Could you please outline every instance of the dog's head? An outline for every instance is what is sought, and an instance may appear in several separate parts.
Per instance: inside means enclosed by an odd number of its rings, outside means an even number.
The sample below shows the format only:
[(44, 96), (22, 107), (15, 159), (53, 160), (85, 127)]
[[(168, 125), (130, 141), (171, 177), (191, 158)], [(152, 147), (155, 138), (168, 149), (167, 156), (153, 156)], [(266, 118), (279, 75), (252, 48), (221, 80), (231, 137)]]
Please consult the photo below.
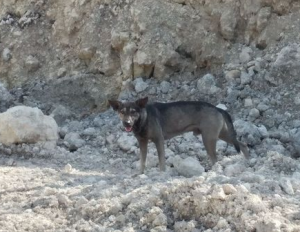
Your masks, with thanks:
[(146, 97), (133, 102), (125, 102), (123, 103), (119, 101), (115, 100), (109, 100), (109, 103), (111, 107), (112, 107), (114, 111), (118, 112), (120, 118), (127, 132), (131, 132), (132, 131), (135, 124), (140, 118), (144, 109), (145, 109), (146, 105), (148, 101), (148, 97)]

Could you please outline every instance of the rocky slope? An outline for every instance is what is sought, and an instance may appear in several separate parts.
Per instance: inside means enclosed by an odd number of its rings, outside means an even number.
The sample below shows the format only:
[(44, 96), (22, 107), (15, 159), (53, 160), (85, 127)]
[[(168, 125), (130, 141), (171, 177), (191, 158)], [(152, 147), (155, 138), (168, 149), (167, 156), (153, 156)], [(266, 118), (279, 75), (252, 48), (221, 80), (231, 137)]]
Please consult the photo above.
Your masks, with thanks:
[[(18, 105), (37, 107), (54, 118), (59, 126), (59, 139), (56, 146), (49, 147), (39, 144), (0, 145), (0, 228), (4, 231), (182, 231), (255, 231), (259, 232), (300, 231), (300, 181), (300, 122), (299, 118), (300, 28), (299, 1), (267, 0), (245, 1), (141, 0), (137, 1), (129, 0), (17, 1), (2, 0), (0, 4), (0, 111), (4, 112), (10, 107)], [(145, 175), (135, 176), (139, 163), (137, 142), (131, 134), (124, 132), (115, 113), (105, 104), (108, 98), (130, 100), (147, 95), (151, 101), (205, 100), (228, 110), (233, 116), (238, 137), (249, 145), (251, 158), (248, 162), (231, 147), (220, 141), (218, 145), (218, 164), (211, 166), (200, 138), (188, 134), (166, 141), (167, 173), (159, 173), (157, 166), (158, 160), (154, 146), (150, 145)]]

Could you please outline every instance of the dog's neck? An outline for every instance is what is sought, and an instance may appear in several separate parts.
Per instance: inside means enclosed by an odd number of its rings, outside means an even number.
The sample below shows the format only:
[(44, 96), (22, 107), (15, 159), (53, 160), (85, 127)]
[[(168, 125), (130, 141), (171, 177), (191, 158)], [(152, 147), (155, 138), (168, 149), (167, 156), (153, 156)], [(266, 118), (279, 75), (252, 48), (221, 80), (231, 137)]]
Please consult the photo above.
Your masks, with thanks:
[(143, 133), (147, 119), (147, 113), (146, 109), (143, 109), (139, 118), (136, 122), (133, 127), (133, 131), (135, 134), (139, 134)]

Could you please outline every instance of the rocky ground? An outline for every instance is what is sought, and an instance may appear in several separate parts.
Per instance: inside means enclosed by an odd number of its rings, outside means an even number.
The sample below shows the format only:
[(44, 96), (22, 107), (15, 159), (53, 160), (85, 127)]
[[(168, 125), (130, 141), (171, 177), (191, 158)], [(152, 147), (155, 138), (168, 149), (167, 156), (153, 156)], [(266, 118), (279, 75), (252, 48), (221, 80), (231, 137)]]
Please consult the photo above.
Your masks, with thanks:
[[(297, 140), (298, 127), (297, 110), (291, 106), (282, 112), (283, 108), (276, 108), (273, 101), (279, 90), (266, 94), (257, 90), (253, 84), (260, 73), (259, 69), (252, 77), (246, 72), (237, 78), (238, 68), (234, 71), (229, 71), (225, 78), (232, 83), (225, 87), (218, 83), (219, 79), (209, 73), (196, 80), (185, 77), (179, 77), (173, 81), (161, 81), (140, 78), (124, 83), (124, 89), (120, 94), (120, 100), (133, 99), (147, 95), (151, 100), (170, 101), (177, 99), (197, 99), (208, 100), (230, 111), (240, 139), (248, 143), (252, 159), (247, 161), (230, 146), (223, 142), (218, 142), (219, 162), (212, 167), (200, 139), (190, 133), (177, 137), (166, 142), (167, 170), (164, 174), (158, 171), (158, 160), (154, 146), (150, 145), (147, 162), (146, 174), (136, 176), (139, 166), (138, 145), (132, 134), (125, 132), (116, 114), (110, 109), (102, 113), (93, 113), (71, 118), (65, 118), (62, 110), (53, 115), (60, 123), (58, 144), (53, 148), (45, 148), (40, 144), (1, 145), (0, 168), (1, 203), (0, 226), (3, 231), (176, 231), (300, 231), (300, 164), (298, 159)], [(247, 75), (248, 81), (244, 84), (242, 75)], [(278, 100), (285, 101), (284, 95)]]
[[(265, 0), (245, 1), (142, 0), (138, 1), (101, 0), (47, 1), (18, 1), (2, 0), (0, 4), (0, 125), (0, 225), (0, 231), (125, 231), (178, 232), (215, 231), (300, 232), (300, 116), (299, 112), (300, 100), (299, 88), (300, 58), (299, 30), (300, 24), (299, 1), (273, 1)], [(139, 149), (133, 135), (124, 131), (115, 112), (107, 108), (107, 99), (112, 97), (124, 100), (133, 100), (147, 95), (151, 101), (203, 100), (228, 110), (233, 117), (239, 139), (248, 144), (251, 158), (247, 160), (224, 142), (218, 141), (218, 161), (213, 167), (206, 154), (200, 137), (196, 137), (190, 133), (166, 141), (167, 172), (163, 173), (158, 172), (158, 160), (154, 146), (150, 144), (145, 175), (137, 175), (139, 164)], [(11, 110), (9, 115), (4, 112), (13, 106), (25, 106), (41, 108), (27, 112), (26, 116), (37, 132), (22, 142), (19, 135), (27, 129), (24, 123), (8, 125), (10, 120), (16, 119), (25, 112)], [(48, 119), (41, 112), (54, 118), (58, 126), (59, 138), (55, 144), (57, 125), (49, 131)], [(51, 138), (51, 144), (33, 141)], [(15, 140), (1, 140), (13, 134)]]

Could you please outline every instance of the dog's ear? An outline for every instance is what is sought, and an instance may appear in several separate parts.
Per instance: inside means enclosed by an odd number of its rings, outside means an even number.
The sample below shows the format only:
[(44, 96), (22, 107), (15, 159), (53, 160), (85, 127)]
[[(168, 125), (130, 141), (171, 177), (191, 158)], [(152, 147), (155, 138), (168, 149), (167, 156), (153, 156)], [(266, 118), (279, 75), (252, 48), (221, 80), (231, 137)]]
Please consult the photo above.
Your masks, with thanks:
[(148, 101), (148, 97), (144, 97), (146, 98), (138, 99), (136, 102), (136, 104), (141, 108), (145, 108), (146, 105)]
[(113, 109), (114, 111), (118, 111), (120, 108), (122, 103), (120, 101), (114, 100), (108, 100), (109, 104)]

